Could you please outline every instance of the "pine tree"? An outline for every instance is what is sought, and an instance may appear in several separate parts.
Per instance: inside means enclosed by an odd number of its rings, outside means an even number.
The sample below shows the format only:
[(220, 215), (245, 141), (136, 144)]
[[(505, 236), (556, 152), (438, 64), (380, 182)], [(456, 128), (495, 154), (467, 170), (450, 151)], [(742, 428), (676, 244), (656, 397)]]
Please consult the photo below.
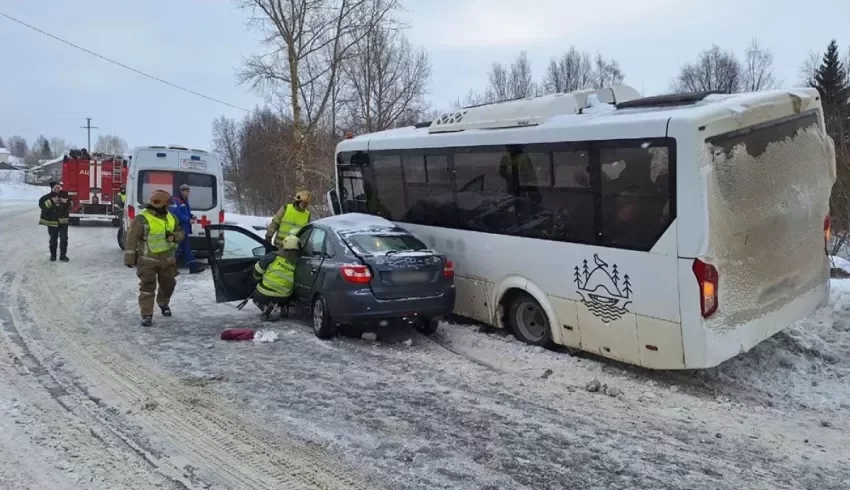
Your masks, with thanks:
[(585, 259), (583, 262), (583, 270), (586, 281), (589, 278), (590, 274), (589, 272), (588, 261)]
[(628, 275), (624, 275), (624, 292), (626, 296), (626, 298), (630, 298), (632, 293), (630, 279)]
[(612, 278), (615, 285), (616, 286), (620, 285), (619, 284), (619, 273), (618, 268), (616, 264), (614, 264), (613, 267), (612, 274)]
[(829, 45), (818, 68), (811, 85), (819, 91), (821, 95), (827, 131), (834, 139), (844, 140), (848, 134), (848, 116), (850, 116), (850, 81), (848, 77), (847, 69), (841, 61), (837, 42), (833, 39)]
[(578, 266), (577, 265), (574, 269), (574, 281), (578, 287), (581, 287), (581, 275), (580, 270)]
[(51, 159), (53, 155), (48, 141), (45, 138), (42, 142), (41, 150), (41, 154), (40, 155), (41, 159)]

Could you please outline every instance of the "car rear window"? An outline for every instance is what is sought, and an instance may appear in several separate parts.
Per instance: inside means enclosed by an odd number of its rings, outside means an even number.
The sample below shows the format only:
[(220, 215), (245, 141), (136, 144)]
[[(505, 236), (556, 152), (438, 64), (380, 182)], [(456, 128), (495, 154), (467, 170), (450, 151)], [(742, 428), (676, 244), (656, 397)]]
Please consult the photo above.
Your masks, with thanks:
[(346, 239), (358, 248), (365, 252), (372, 254), (377, 254), (391, 252), (403, 252), (425, 250), (429, 249), (426, 245), (414, 236), (407, 234), (368, 234), (363, 233), (346, 236)]

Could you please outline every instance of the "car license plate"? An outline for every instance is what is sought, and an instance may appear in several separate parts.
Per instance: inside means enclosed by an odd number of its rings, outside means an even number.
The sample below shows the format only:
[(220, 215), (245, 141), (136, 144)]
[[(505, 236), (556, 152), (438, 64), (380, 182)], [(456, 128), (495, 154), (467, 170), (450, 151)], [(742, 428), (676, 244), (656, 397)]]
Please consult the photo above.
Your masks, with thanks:
[(429, 272), (419, 271), (400, 271), (398, 272), (394, 272), (392, 278), (394, 282), (401, 283), (409, 283), (424, 282), (428, 280), (429, 276)]

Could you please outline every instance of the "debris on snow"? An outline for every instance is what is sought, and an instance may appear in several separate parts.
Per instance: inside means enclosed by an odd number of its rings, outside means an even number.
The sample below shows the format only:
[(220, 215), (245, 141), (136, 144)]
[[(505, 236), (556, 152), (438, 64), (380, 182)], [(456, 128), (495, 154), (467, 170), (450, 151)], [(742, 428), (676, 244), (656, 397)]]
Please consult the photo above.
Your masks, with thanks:
[(542, 379), (547, 379), (555, 372), (550, 369), (546, 369), (546, 370), (541, 376)]
[(598, 379), (594, 379), (590, 381), (585, 385), (585, 388), (588, 392), (595, 393), (599, 392), (602, 386), (599, 380)]
[(405, 346), (410, 347), (414, 344), (413, 343), (412, 339), (408, 339), (403, 342), (403, 343)]
[(369, 342), (373, 342), (377, 341), (377, 334), (373, 332), (364, 332), (361, 336), (361, 340)]
[(251, 340), (254, 338), (255, 332), (253, 329), (247, 328), (233, 328), (224, 330), (221, 334), (221, 340), (234, 341), (238, 341)]
[(269, 330), (259, 330), (254, 333), (253, 341), (256, 343), (271, 343), (276, 341), (279, 339), (279, 335), (277, 332)]
[(623, 394), (623, 390), (615, 386), (606, 386), (605, 389), (605, 394), (609, 396), (610, 397), (618, 397)]

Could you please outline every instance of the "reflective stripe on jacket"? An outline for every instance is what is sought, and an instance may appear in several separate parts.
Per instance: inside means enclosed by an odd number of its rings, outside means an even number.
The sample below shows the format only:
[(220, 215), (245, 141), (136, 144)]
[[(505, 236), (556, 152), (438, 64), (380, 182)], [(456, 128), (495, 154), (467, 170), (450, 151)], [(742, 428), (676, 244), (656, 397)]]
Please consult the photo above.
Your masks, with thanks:
[(282, 257), (278, 256), (271, 263), (263, 272), (259, 261), (255, 266), (255, 272), (262, 274), (262, 278), (256, 288), (258, 292), (267, 297), (286, 298), (292, 294), (294, 278), (295, 265)]
[(146, 240), (149, 254), (160, 254), (176, 248), (177, 244), (167, 240), (168, 234), (173, 234), (177, 223), (176, 219), (171, 213), (167, 213), (164, 219), (146, 208), (142, 213), (148, 224)]

